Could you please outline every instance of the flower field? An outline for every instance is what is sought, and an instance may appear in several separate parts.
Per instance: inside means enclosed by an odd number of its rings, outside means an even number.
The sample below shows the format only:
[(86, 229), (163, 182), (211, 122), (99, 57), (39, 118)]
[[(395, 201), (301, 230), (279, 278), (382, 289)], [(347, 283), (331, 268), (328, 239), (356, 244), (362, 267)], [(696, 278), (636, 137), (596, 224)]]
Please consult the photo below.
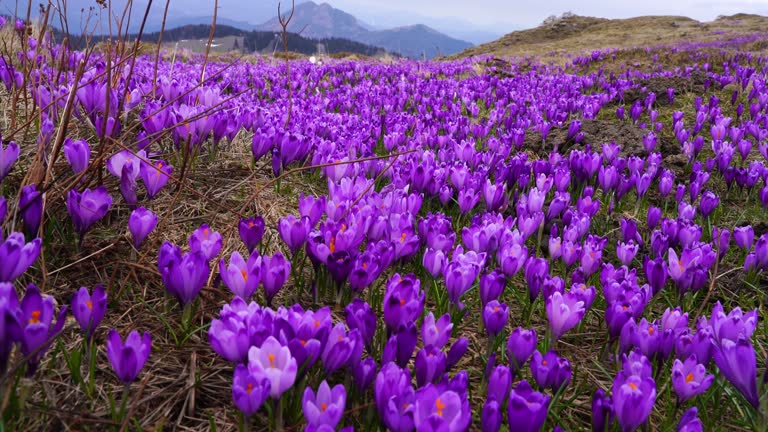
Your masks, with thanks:
[(137, 52), (131, 42), (88, 51), (73, 51), (18, 22), (2, 22), (6, 43), (0, 50), (0, 398), (3, 430), (544, 431), (765, 431), (768, 427), (765, 308), (768, 262), (768, 56), (739, 48), (765, 40), (765, 35), (629, 50), (600, 50), (546, 64), (534, 58), (493, 59), (485, 57), (446, 61), (296, 60)]

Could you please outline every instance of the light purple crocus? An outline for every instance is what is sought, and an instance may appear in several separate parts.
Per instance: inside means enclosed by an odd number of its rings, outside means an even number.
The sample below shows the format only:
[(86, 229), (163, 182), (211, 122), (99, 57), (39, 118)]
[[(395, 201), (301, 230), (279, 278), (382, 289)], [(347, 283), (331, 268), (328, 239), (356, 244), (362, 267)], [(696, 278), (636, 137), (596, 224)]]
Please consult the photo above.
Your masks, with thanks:
[(132, 237), (133, 246), (138, 249), (144, 241), (155, 228), (158, 222), (158, 216), (149, 210), (143, 207), (139, 207), (131, 212), (128, 223), (128, 227)]
[(283, 393), (292, 387), (296, 379), (298, 369), (296, 360), (291, 355), (290, 350), (286, 347), (281, 345), (273, 336), (269, 336), (260, 347), (254, 346), (250, 348), (248, 355), (248, 369), (250, 373), (257, 376), (262, 375), (266, 376), (271, 383), (270, 396), (274, 399), (279, 399)]
[(107, 295), (102, 285), (97, 285), (93, 290), (93, 294), (89, 293), (87, 287), (82, 287), (74, 294), (72, 302), (72, 313), (79, 325), (81, 329), (85, 334), (87, 339), (90, 339), (106, 313), (107, 303)]
[(69, 191), (66, 204), (67, 209), (72, 219), (75, 229), (82, 237), (92, 226), (106, 215), (112, 205), (112, 197), (109, 195), (105, 186), (101, 186), (95, 189), (86, 189), (81, 193), (73, 189)]
[(124, 341), (124, 343), (116, 329), (112, 329), (109, 333), (106, 346), (107, 356), (115, 373), (126, 386), (135, 380), (149, 357), (151, 350), (152, 342), (152, 338), (149, 332), (145, 332), (142, 338), (137, 331), (132, 330)]
[(228, 267), (224, 259), (220, 260), (219, 265), (219, 270), (222, 280), (231, 291), (237, 296), (245, 300), (249, 299), (259, 286), (261, 279), (261, 269), (262, 261), (257, 251), (253, 253), (249, 256), (247, 263), (243, 258), (238, 251), (234, 251), (230, 258)]
[(189, 238), (189, 246), (191, 252), (199, 252), (208, 262), (218, 255), (222, 247), (222, 237), (220, 233), (216, 231), (212, 231), (207, 224), (202, 224), (199, 228), (195, 230)]
[(546, 300), (546, 311), (554, 337), (558, 339), (567, 332), (578, 324), (584, 316), (586, 312), (584, 302), (570, 291), (563, 295), (559, 292), (555, 292)]
[(24, 234), (17, 232), (13, 232), (0, 245), (0, 282), (12, 282), (27, 270), (36, 260), (40, 253), (42, 241), (39, 237), (28, 243), (25, 243)]
[(310, 386), (307, 386), (302, 397), (302, 404), (303, 412), (308, 424), (317, 427), (325, 425), (335, 429), (343, 415), (346, 403), (346, 391), (343, 385), (339, 384), (331, 388), (324, 379), (319, 386), (316, 395)]

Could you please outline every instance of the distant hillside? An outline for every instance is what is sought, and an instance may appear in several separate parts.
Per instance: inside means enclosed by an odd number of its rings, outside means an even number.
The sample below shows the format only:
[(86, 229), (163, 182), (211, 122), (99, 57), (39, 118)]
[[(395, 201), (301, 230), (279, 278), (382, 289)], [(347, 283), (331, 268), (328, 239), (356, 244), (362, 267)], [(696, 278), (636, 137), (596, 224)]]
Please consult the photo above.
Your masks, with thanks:
[(473, 47), (453, 56), (460, 57), (492, 54), (498, 56), (531, 55), (539, 55), (563, 53), (577, 53), (604, 48), (621, 48), (662, 45), (683, 42), (715, 42), (758, 33), (765, 33), (768, 26), (768, 17), (746, 14), (741, 14), (719, 18), (710, 22), (700, 22), (690, 18), (677, 16), (644, 16), (626, 19), (608, 19), (565, 14), (560, 17), (551, 17), (538, 27), (526, 30), (512, 32), (495, 41)]
[[(225, 25), (217, 25), (215, 30), (212, 51), (217, 52), (224, 52), (237, 49), (247, 52), (257, 52), (270, 54), (276, 51), (282, 51), (282, 39), (280, 35), (274, 32), (258, 31), (247, 31)], [(345, 39), (335, 38), (322, 38), (314, 39), (292, 33), (288, 33), (288, 47), (290, 51), (308, 55), (316, 54), (320, 49), (328, 54), (343, 53), (349, 53), (370, 56), (379, 56), (387, 54), (384, 49)], [(197, 51), (203, 51), (206, 47), (210, 31), (210, 25), (198, 24), (168, 29), (163, 33), (162, 40), (164, 44), (178, 43), (182, 47)], [(158, 43), (160, 32), (155, 32), (142, 35), (142, 41), (148, 43)], [(73, 48), (82, 49), (85, 42), (83, 38), (73, 37), (70, 42)], [(56, 30), (55, 37), (60, 39), (63, 35)]]
[[(424, 25), (415, 25), (383, 30), (371, 30), (352, 15), (333, 7), (326, 3), (319, 4), (309, 1), (297, 6), (293, 17), (288, 27), (290, 31), (299, 33), (303, 36), (318, 38), (332, 37), (348, 39), (383, 48), (392, 53), (397, 53), (410, 58), (420, 58), (424, 56), (432, 58), (438, 55), (454, 54), (471, 47), (472, 43), (452, 38)], [(281, 28), (277, 16), (256, 27), (259, 31), (277, 31)]]

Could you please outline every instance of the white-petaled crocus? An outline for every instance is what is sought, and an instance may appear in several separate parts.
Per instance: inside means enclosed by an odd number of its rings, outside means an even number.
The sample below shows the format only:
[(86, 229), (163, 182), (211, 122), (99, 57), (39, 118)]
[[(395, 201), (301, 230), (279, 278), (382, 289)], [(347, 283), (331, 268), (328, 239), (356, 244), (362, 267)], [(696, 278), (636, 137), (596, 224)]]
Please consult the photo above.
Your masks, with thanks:
[(92, 338), (94, 331), (98, 327), (106, 312), (107, 304), (107, 295), (102, 285), (96, 285), (91, 294), (86, 287), (82, 287), (74, 294), (71, 307), (73, 315), (88, 339)]
[(133, 245), (137, 250), (144, 241), (155, 228), (158, 222), (158, 216), (151, 211), (143, 207), (139, 207), (131, 212), (128, 222), (128, 227), (132, 237)]
[(111, 329), (108, 335), (106, 349), (108, 358), (116, 375), (126, 386), (135, 380), (148, 359), (151, 352), (152, 338), (149, 332), (145, 332), (142, 337), (137, 331), (132, 330), (123, 342), (117, 330)]

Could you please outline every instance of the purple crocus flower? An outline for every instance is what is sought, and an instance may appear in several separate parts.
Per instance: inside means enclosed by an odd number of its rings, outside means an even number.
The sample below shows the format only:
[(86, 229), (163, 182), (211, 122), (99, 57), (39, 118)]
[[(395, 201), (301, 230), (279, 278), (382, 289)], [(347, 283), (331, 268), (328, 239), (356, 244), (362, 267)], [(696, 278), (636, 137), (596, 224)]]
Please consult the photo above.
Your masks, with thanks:
[(454, 342), (451, 346), (447, 354), (446, 361), (446, 369), (449, 370), (453, 368), (461, 359), (466, 352), (468, 348), (469, 342), (467, 338), (461, 337)]
[(320, 199), (310, 195), (305, 196), (302, 191), (299, 196), (298, 204), (299, 214), (303, 217), (307, 217), (310, 222), (310, 226), (313, 227), (317, 225), (321, 218), (326, 204), (326, 197), (321, 195)]
[(228, 268), (223, 258), (219, 263), (219, 270), (222, 280), (231, 291), (237, 296), (245, 300), (249, 299), (259, 286), (261, 279), (261, 273), (262, 261), (257, 251), (253, 253), (249, 256), (247, 263), (243, 258), (238, 251), (232, 253)]
[(443, 347), (447, 343), (450, 338), (453, 325), (450, 318), (450, 314), (447, 313), (436, 320), (433, 313), (429, 312), (423, 319), (421, 331), (422, 340), (425, 346), (432, 345), (439, 349)]
[(76, 174), (80, 174), (87, 169), (90, 161), (91, 150), (89, 144), (84, 140), (75, 140), (68, 138), (66, 138), (63, 144), (63, 151), (66, 159)]
[(86, 287), (81, 287), (73, 297), (71, 308), (73, 315), (80, 326), (82, 331), (86, 334), (86, 338), (90, 339), (106, 313), (107, 304), (107, 295), (102, 285), (97, 285), (93, 290), (91, 295)]
[(675, 432), (703, 432), (704, 430), (703, 424), (701, 422), (698, 417), (698, 410), (696, 407), (692, 407), (683, 414)]
[(525, 432), (537, 432), (541, 430), (546, 419), (550, 400), (550, 396), (534, 391), (530, 385), (526, 380), (523, 380), (511, 391), (508, 406), (508, 424), (510, 430)]
[(593, 432), (606, 432), (610, 430), (614, 420), (614, 412), (611, 398), (607, 396), (602, 389), (597, 389), (594, 394), (592, 400), (592, 428)]
[(132, 330), (123, 342), (117, 330), (113, 329), (108, 334), (106, 351), (112, 367), (118, 377), (126, 386), (135, 380), (149, 357), (151, 351), (152, 339), (149, 332), (145, 332), (142, 338), (137, 331)]
[(543, 258), (535, 258), (531, 257), (527, 262), (525, 268), (525, 278), (528, 286), (529, 298), (532, 302), (538, 297), (545, 279), (549, 274), (549, 262)]
[(248, 249), (249, 253), (253, 251), (260, 242), (263, 236), (265, 227), (263, 219), (260, 215), (254, 218), (244, 218), (239, 221), (238, 228), (239, 234), (241, 239)]
[(66, 204), (67, 209), (72, 219), (75, 229), (81, 237), (98, 221), (104, 217), (112, 206), (112, 199), (105, 186), (101, 186), (93, 190), (87, 188), (81, 193), (73, 189), (69, 191)]
[(566, 386), (571, 382), (572, 372), (569, 361), (563, 357), (559, 357), (555, 351), (551, 350), (543, 355), (538, 350), (533, 353), (530, 365), (531, 373), (540, 389), (550, 388), (556, 393), (561, 387)]
[(535, 329), (526, 330), (521, 327), (517, 327), (509, 336), (506, 349), (507, 355), (510, 360), (510, 367), (513, 374), (520, 370), (533, 353), (536, 348), (537, 340), (537, 335)]
[(335, 430), (343, 415), (346, 402), (346, 390), (342, 384), (338, 384), (331, 389), (327, 382), (324, 379), (319, 386), (316, 395), (311, 387), (307, 386), (302, 397), (302, 403), (303, 413), (309, 425), (316, 427), (323, 425), (329, 426)]
[(616, 251), (617, 256), (623, 265), (629, 266), (639, 250), (639, 245), (634, 242), (631, 239), (628, 243), (620, 242), (618, 243)]
[(27, 270), (36, 260), (41, 250), (42, 241), (39, 237), (28, 243), (25, 243), (24, 234), (17, 232), (13, 232), (0, 245), (0, 282), (12, 282)]
[(749, 403), (756, 408), (759, 406), (759, 395), (757, 390), (756, 363), (756, 354), (753, 346), (745, 336), (739, 335), (738, 339), (734, 340), (728, 339), (722, 339), (718, 345), (713, 340), (714, 349), (713, 356), (716, 364), (722, 375), (726, 377), (731, 384), (739, 390)]
[(411, 379), (408, 369), (403, 369), (392, 362), (383, 365), (376, 378), (374, 386), (374, 396), (377, 410), (382, 421), (387, 428), (393, 431), (401, 431), (405, 432), (414, 430), (414, 404), (415, 393), (411, 385)]
[(414, 371), (416, 376), (417, 386), (422, 387), (432, 382), (441, 377), (446, 369), (447, 359), (446, 355), (439, 348), (429, 345), (417, 352), (414, 362)]
[(355, 385), (359, 392), (362, 393), (366, 391), (371, 385), (376, 377), (377, 369), (376, 361), (372, 358), (368, 357), (353, 366), (352, 371)]
[(754, 332), (757, 324), (758, 313), (757, 309), (744, 313), (742, 312), (741, 308), (737, 307), (732, 310), (726, 315), (723, 309), (722, 304), (718, 301), (713, 308), (709, 324), (712, 330), (715, 341), (719, 343), (726, 339), (736, 341), (739, 337), (750, 338)]
[(274, 399), (279, 399), (286, 391), (292, 387), (296, 379), (298, 368), (296, 359), (292, 357), (289, 348), (281, 345), (273, 336), (269, 336), (260, 347), (254, 346), (250, 347), (248, 354), (248, 369), (251, 374), (257, 376), (266, 376), (270, 383), (270, 397)]
[(498, 299), (502, 293), (506, 285), (506, 278), (503, 272), (498, 268), (492, 271), (482, 274), (479, 281), (481, 301), (483, 305), (487, 305), (490, 301)]
[(377, 323), (377, 318), (375, 313), (368, 303), (356, 297), (345, 309), (346, 322), (350, 329), (358, 329), (366, 346), (370, 346), (373, 340), (376, 331)]
[(652, 260), (645, 256), (644, 267), (648, 283), (652, 289), (654, 295), (661, 291), (666, 283), (668, 273), (667, 266), (663, 259), (660, 257)]
[[(6, 316), (6, 322), (10, 317), (12, 320), (10, 329), (13, 335), (13, 339), (20, 342), (21, 353), (27, 358), (28, 362), (27, 376), (33, 376), (43, 356), (63, 327), (67, 310), (66, 306), (61, 307), (57, 316), (55, 308), (53, 297), (49, 296), (42, 296), (35, 285), (30, 284), (27, 289), (18, 309), (14, 311), (7, 310), (6, 314), (15, 312), (15, 317)], [(56, 322), (52, 322), (55, 316)]]
[(136, 177), (131, 171), (134, 168), (129, 164), (125, 164), (122, 169), (122, 173), (120, 179), (120, 184), (119, 189), (124, 200), (130, 209), (134, 209), (138, 201)]
[(393, 361), (402, 367), (406, 367), (410, 361), (418, 340), (418, 333), (414, 323), (409, 323), (406, 325), (401, 325), (390, 337), (384, 349), (382, 357), (382, 363), (386, 363)]
[[(0, 225), (3, 223), (7, 214), (8, 207), (6, 198), (2, 196), (0, 196)], [(2, 241), (2, 233), (0, 233), (0, 241)]]
[(497, 432), (500, 430), (503, 420), (503, 416), (501, 410), (502, 409), (499, 402), (493, 399), (489, 399), (484, 403), (481, 415), (481, 428), (482, 432)]
[(679, 403), (683, 403), (693, 397), (706, 391), (710, 386), (714, 380), (714, 375), (707, 375), (705, 366), (698, 363), (696, 357), (692, 355), (683, 362), (675, 358), (672, 368), (672, 385), (678, 398)]
[(188, 252), (183, 254), (179, 248), (166, 241), (160, 248), (158, 256), (158, 270), (161, 274), (162, 280), (169, 293), (176, 297), (181, 305), (185, 305), (193, 301), (199, 292), (206, 283), (210, 270), (208, 262), (201, 253)]
[[(351, 362), (359, 361), (363, 342), (359, 330), (355, 329), (347, 332), (345, 325), (339, 322), (330, 332), (329, 336), (321, 355), (326, 374), (330, 375), (337, 370)], [(359, 342), (360, 346), (356, 346)]]
[(308, 234), (311, 229), (310, 220), (308, 217), (303, 217), (297, 218), (290, 213), (287, 217), (281, 218), (278, 224), (278, 230), (282, 238), (293, 254), (303, 247), (306, 242)]
[(506, 401), (509, 395), (513, 379), (513, 375), (510, 369), (503, 365), (498, 365), (493, 370), (488, 378), (487, 397), (490, 399), (498, 401)]
[(383, 301), (383, 309), (384, 321), (390, 330), (396, 329), (401, 325), (405, 325), (416, 321), (423, 311), (425, 299), (425, 294), (420, 288), (420, 281), (412, 274), (402, 277), (398, 274), (394, 274), (387, 283)]
[(151, 163), (142, 162), (140, 166), (140, 175), (148, 194), (149, 199), (153, 199), (167, 183), (173, 171), (173, 167), (162, 160), (159, 160)]
[[(222, 312), (219, 319), (212, 319), (208, 334), (209, 342), (214, 351), (225, 359), (233, 363), (241, 363), (247, 361), (248, 351), (251, 344), (249, 332), (249, 324), (259, 321), (249, 319), (247, 320), (235, 313), (226, 313)], [(231, 305), (238, 308), (247, 309), (245, 303), (239, 296), (232, 301)], [(231, 306), (225, 305), (225, 311)]]
[(512, 277), (520, 271), (526, 263), (528, 256), (528, 251), (526, 247), (516, 243), (506, 243), (501, 246), (497, 254), (497, 262), (506, 276)]
[(467, 430), (471, 422), (471, 410), (468, 399), (451, 389), (444, 390), (442, 386), (430, 384), (416, 391), (415, 404), (413, 414), (415, 430), (430, 430), (435, 431), (458, 432)]
[(132, 236), (133, 245), (137, 250), (144, 241), (155, 228), (158, 222), (158, 216), (149, 210), (143, 207), (139, 207), (131, 212), (128, 223), (129, 230)]
[(9, 174), (12, 169), (14, 164), (19, 157), (20, 149), (18, 145), (14, 141), (10, 141), (5, 147), (3, 144), (2, 139), (0, 139), (0, 183)]
[(554, 337), (558, 339), (567, 332), (578, 324), (584, 316), (586, 311), (584, 302), (571, 292), (569, 292), (564, 295), (559, 292), (555, 292), (546, 300), (546, 311)]
[(739, 248), (743, 250), (750, 250), (754, 241), (754, 230), (752, 225), (747, 225), (740, 227), (735, 227), (733, 230), (733, 235), (736, 243)]
[(482, 317), (486, 330), (490, 338), (495, 338), (503, 329), (507, 322), (508, 316), (508, 309), (506, 304), (498, 302), (497, 300), (492, 300), (484, 306)]
[(426, 248), (424, 254), (422, 262), (423, 266), (432, 277), (436, 278), (443, 274), (443, 271), (447, 262), (446, 256), (443, 251), (430, 248)]
[(38, 233), (43, 213), (43, 205), (42, 196), (33, 183), (22, 188), (18, 204), (19, 211), (23, 219), (25, 232), (31, 237), (36, 237)]
[(18, 336), (19, 326), (19, 303), (15, 288), (12, 283), (0, 282), (0, 317), (4, 317), (0, 322), (0, 372), (5, 372), (7, 366), (7, 362), (14, 344)]
[(271, 383), (267, 376), (251, 374), (248, 369), (244, 364), (238, 364), (235, 369), (232, 390), (232, 397), (236, 406), (243, 414), (247, 418), (253, 415), (259, 410), (266, 400), (270, 393), (271, 387)]
[(222, 237), (220, 233), (215, 231), (211, 231), (210, 227), (206, 224), (202, 224), (199, 228), (194, 231), (189, 238), (189, 242), (190, 252), (195, 253), (199, 252), (208, 262), (217, 256), (221, 250), (222, 246)]
[(656, 386), (654, 380), (650, 377), (641, 377), (637, 375), (628, 375), (621, 371), (614, 380), (612, 394), (612, 399), (615, 415), (621, 428), (622, 432), (630, 432), (636, 430), (640, 425), (646, 421), (654, 405), (656, 398)]
[(704, 218), (706, 218), (716, 209), (719, 204), (719, 197), (710, 191), (706, 191), (702, 195), (699, 207), (699, 210)]
[(291, 273), (291, 265), (290, 261), (286, 260), (280, 252), (276, 252), (272, 257), (264, 256), (261, 259), (262, 264), (261, 271), (261, 281), (264, 287), (266, 297), (268, 306), (271, 306), (271, 302), (274, 297), (284, 285)]
[(141, 163), (143, 159), (146, 159), (146, 154), (143, 150), (135, 153), (129, 150), (122, 150), (108, 159), (106, 165), (109, 172), (115, 177), (120, 178), (126, 165), (130, 166), (129, 171), (134, 179), (139, 176)]

